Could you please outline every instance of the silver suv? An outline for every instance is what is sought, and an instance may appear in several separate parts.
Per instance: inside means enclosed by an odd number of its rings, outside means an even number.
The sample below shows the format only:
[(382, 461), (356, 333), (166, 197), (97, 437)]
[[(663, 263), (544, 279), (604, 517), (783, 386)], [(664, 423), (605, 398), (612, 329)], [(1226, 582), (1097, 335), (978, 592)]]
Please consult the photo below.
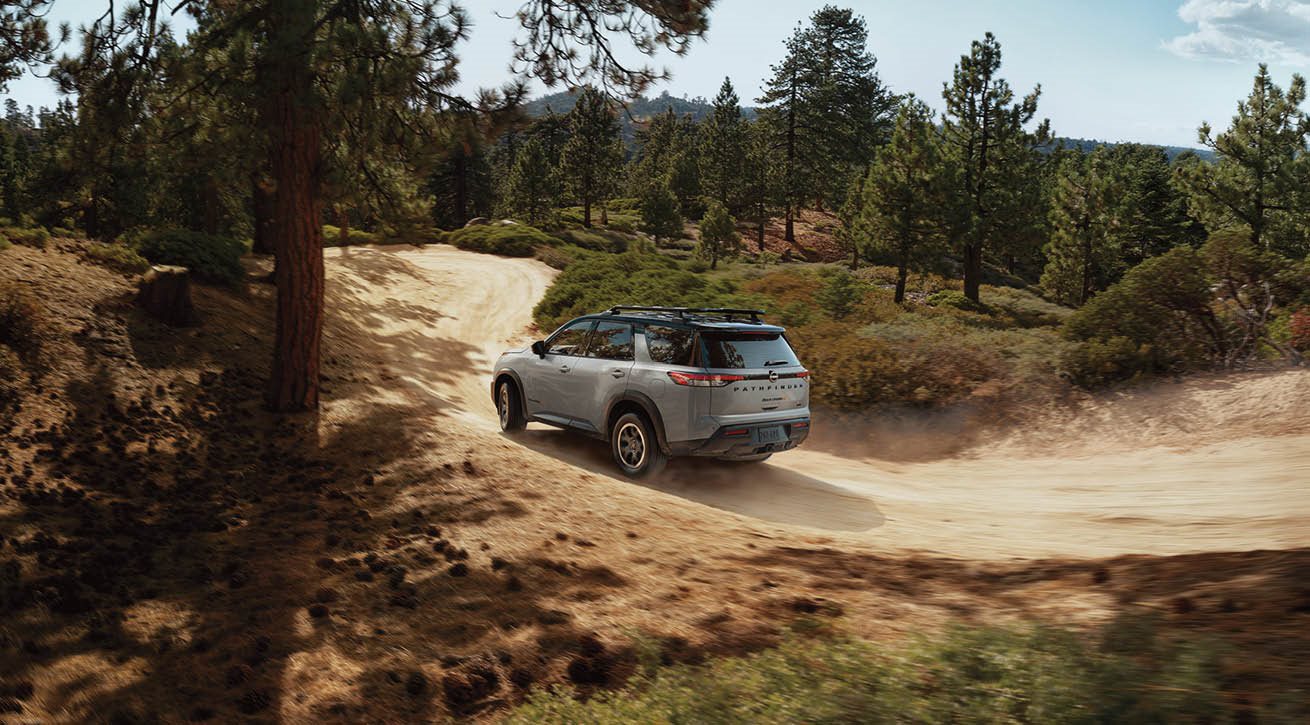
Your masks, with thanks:
[(798, 360), (780, 327), (763, 323), (760, 310), (620, 306), (572, 320), (546, 338), (525, 349), (502, 353), (495, 366), (491, 390), (502, 430), (513, 433), (532, 420), (578, 431), (608, 441), (616, 463), (628, 477), (644, 477), (660, 470), (670, 455), (698, 455), (738, 461), (763, 461), (773, 453), (797, 447), (809, 434), (809, 373)]

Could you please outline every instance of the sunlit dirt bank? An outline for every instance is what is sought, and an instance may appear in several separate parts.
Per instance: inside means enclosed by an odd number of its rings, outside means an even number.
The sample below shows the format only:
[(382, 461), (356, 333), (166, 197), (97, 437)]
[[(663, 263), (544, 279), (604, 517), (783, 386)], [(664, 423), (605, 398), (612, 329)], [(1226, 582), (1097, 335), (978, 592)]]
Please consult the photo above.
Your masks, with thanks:
[(531, 339), (530, 312), (554, 273), (539, 262), (471, 254), (440, 246), (357, 247), (329, 250), (324, 409), (314, 417), (282, 418), (262, 413), (259, 400), (271, 328), (271, 287), (253, 281), (242, 290), (196, 289), (200, 326), (176, 331), (148, 320), (131, 305), (132, 281), (81, 261), (77, 242), (59, 241), (46, 253), (16, 246), (0, 256), (0, 273), (39, 294), (48, 308), (51, 364), (0, 431), (0, 700), (19, 709), (0, 716), (15, 722), (105, 720), (409, 721), (471, 715), (493, 717), (537, 685), (568, 681), (584, 691), (620, 684), (635, 666), (634, 639), (655, 643), (669, 663), (771, 646), (800, 618), (821, 619), (836, 630), (876, 640), (963, 622), (1038, 620), (1079, 628), (1146, 611), (1167, 631), (1221, 637), (1243, 655), (1229, 695), (1252, 701), (1310, 680), (1310, 428), (1310, 372), (1296, 371), (1200, 378), (1105, 397), (948, 453), (871, 457), (881, 449), (816, 431), (816, 445), (750, 467), (680, 459), (657, 480), (638, 484), (614, 478), (604, 445), (538, 426), (509, 438), (496, 429), (486, 373), (496, 352)]

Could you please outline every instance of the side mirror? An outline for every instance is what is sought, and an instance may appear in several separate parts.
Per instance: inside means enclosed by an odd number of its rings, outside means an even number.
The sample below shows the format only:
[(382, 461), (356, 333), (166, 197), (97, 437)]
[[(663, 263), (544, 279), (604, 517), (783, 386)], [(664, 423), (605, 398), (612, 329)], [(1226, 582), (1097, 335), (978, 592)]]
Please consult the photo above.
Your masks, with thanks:
[(531, 346), (531, 351), (539, 357), (544, 358), (546, 354), (546, 349), (544, 341), (534, 341)]

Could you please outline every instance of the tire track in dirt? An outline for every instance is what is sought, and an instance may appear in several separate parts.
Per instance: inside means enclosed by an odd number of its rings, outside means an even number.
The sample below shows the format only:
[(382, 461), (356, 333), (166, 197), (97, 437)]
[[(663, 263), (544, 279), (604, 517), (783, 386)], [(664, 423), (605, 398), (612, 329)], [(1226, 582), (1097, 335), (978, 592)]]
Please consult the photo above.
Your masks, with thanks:
[[(1294, 401), (1279, 408), (1289, 431), (1305, 431), (1310, 409), (1310, 370), (1243, 376), (1228, 384), (1183, 383), (1183, 401), (1154, 407), (1141, 401), (1101, 403), (1077, 425), (1067, 421), (1044, 430), (962, 456), (909, 463), (862, 459), (850, 445), (850, 456), (804, 448), (751, 467), (696, 459), (677, 459), (658, 480), (642, 484), (667, 496), (669, 505), (703, 505), (777, 525), (822, 531), (839, 541), (890, 550), (918, 550), (972, 558), (1073, 556), (1080, 557), (1293, 548), (1310, 543), (1310, 438), (1300, 434), (1269, 435), (1270, 427), (1251, 427), (1237, 407), (1251, 400)], [(490, 368), (500, 350), (530, 341), (531, 310), (556, 273), (536, 260), (507, 259), (436, 246), (417, 248), (405, 246), (332, 250), (327, 257), (341, 294), (371, 314), (370, 325), (392, 343), (386, 355), (402, 388), (429, 401), (434, 414), (455, 415), (465, 424), (491, 434), (497, 425), (488, 390)], [(518, 439), (524, 456), (545, 455), (568, 464), (581, 475), (614, 476), (605, 445), (536, 425)], [(614, 479), (615, 496), (633, 483)], [(1189, 410), (1206, 413), (1199, 421), (1183, 415)]]

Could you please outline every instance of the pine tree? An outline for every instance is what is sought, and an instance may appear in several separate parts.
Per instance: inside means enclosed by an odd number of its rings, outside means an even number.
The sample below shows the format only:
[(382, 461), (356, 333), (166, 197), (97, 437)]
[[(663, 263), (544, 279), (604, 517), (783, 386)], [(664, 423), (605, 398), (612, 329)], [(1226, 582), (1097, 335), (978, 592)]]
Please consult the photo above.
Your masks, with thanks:
[(716, 200), (711, 202), (700, 224), (700, 239), (697, 251), (698, 255), (709, 259), (711, 268), (716, 270), (719, 259), (735, 254), (739, 249), (740, 236), (736, 229), (736, 221), (729, 214), (725, 206)]
[(1038, 148), (1050, 142), (1049, 122), (1043, 121), (1031, 132), (1024, 128), (1036, 115), (1040, 85), (1017, 103), (1007, 81), (996, 76), (1001, 66), (1001, 47), (992, 34), (988, 32), (982, 41), (974, 41), (968, 55), (962, 56), (955, 68), (952, 82), (942, 88), (947, 110), (943, 119), (943, 130), (952, 158), (960, 170), (958, 194), (967, 201), (967, 210), (954, 234), (963, 254), (964, 294), (971, 300), (978, 301), (985, 252), (1000, 246), (1008, 236), (1013, 235), (1015, 219), (1023, 219), (1028, 227), (1041, 222), (1029, 214), (1031, 197), (1014, 185), (1016, 181), (1030, 175)]
[(695, 152), (695, 146), (690, 146), (676, 153), (672, 159), (672, 163), (667, 175), (669, 189), (678, 201), (680, 213), (684, 219), (694, 219), (700, 216), (702, 203), (699, 170)]
[(652, 237), (658, 247), (661, 240), (680, 237), (683, 231), (683, 222), (676, 197), (665, 183), (651, 183), (640, 198), (641, 219), (640, 230)]
[(1115, 178), (1116, 193), (1115, 214), (1118, 220), (1118, 233), (1125, 268), (1130, 268), (1150, 257), (1161, 254), (1180, 244), (1199, 245), (1204, 239), (1204, 228), (1189, 215), (1186, 195), (1175, 181), (1173, 168), (1164, 149), (1156, 146), (1127, 143), (1108, 149), (1105, 160)]
[(702, 123), (700, 162), (701, 185), (707, 195), (716, 200), (731, 212), (739, 211), (743, 203), (741, 189), (746, 158), (746, 134), (738, 97), (729, 78), (725, 79), (713, 103), (710, 117)]
[(866, 50), (867, 30), (864, 20), (850, 11), (826, 6), (812, 14), (809, 26), (798, 27), (786, 43), (786, 57), (773, 67), (763, 95), (757, 100), (766, 107), (761, 117), (772, 133), (772, 147), (781, 158), (778, 195), (784, 209), (786, 241), (794, 241), (794, 219), (799, 209), (809, 203), (841, 202), (844, 182), (850, 169), (862, 169), (876, 146), (883, 141), (895, 100), (882, 84), (875, 71), (876, 59)]
[(819, 146), (822, 155), (817, 159), (814, 190), (816, 201), (833, 200), (834, 205), (842, 201), (843, 181), (850, 170), (864, 171), (876, 148), (886, 141), (898, 100), (883, 84), (876, 71), (877, 59), (867, 48), (867, 26), (865, 20), (851, 10), (828, 5), (815, 12), (810, 19), (810, 26), (805, 34), (805, 44), (808, 50), (805, 61), (813, 78), (811, 103), (818, 111), (812, 133), (827, 141)]
[(1274, 83), (1265, 64), (1260, 64), (1250, 96), (1240, 104), (1228, 130), (1214, 136), (1208, 122), (1198, 129), (1199, 141), (1219, 155), (1215, 164), (1191, 164), (1183, 167), (1182, 179), (1192, 196), (1192, 206), (1210, 229), (1218, 229), (1237, 225), (1250, 230), (1253, 244), (1260, 250), (1275, 251), (1290, 257), (1303, 257), (1310, 250), (1305, 229), (1310, 218), (1310, 206), (1304, 202), (1304, 174), (1307, 163), (1307, 136), (1310, 132), (1310, 121), (1299, 108), (1306, 96), (1305, 79), (1295, 74), (1286, 92)]
[(50, 61), (56, 44), (65, 39), (62, 30), (59, 40), (51, 38), (45, 18), (50, 11), (54, 0), (21, 0), (6, 2), (0, 12), (0, 91), (5, 90), (9, 81), (19, 77), (25, 66), (42, 64)]
[(794, 225), (795, 216), (810, 195), (812, 172), (805, 160), (819, 157), (820, 151), (818, 143), (807, 130), (817, 125), (811, 119), (815, 112), (811, 105), (810, 78), (803, 66), (801, 57), (805, 50), (802, 33), (799, 27), (786, 42), (787, 53), (781, 62), (771, 67), (773, 74), (758, 102), (764, 105), (759, 122), (770, 132), (770, 147), (778, 156), (778, 171), (776, 193), (784, 214), (784, 239), (789, 242), (795, 242)]
[(904, 302), (908, 273), (912, 269), (921, 269), (944, 250), (946, 236), (951, 222), (952, 177), (948, 159), (944, 158), (931, 110), (919, 100), (909, 97), (900, 106), (889, 143), (879, 150), (863, 184), (863, 202), (856, 225), (864, 254), (886, 255), (895, 259), (898, 271), (895, 298), (896, 303)]
[(505, 184), (505, 205), (529, 224), (539, 226), (551, 221), (559, 202), (558, 170), (548, 156), (546, 147), (539, 138), (529, 138), (518, 150), (516, 158)]
[(631, 195), (640, 197), (653, 179), (667, 179), (673, 168), (676, 156), (681, 153), (685, 130), (684, 121), (669, 107), (653, 116), (639, 125), (636, 132), (636, 149), (628, 169), (628, 184)]
[(1122, 266), (1117, 234), (1114, 180), (1103, 149), (1090, 155), (1070, 154), (1061, 161), (1056, 183), (1052, 191), (1051, 218), (1052, 235), (1045, 249), (1047, 263), (1039, 284), (1058, 302), (1078, 306), (1085, 304), (1096, 291), (1106, 288), (1117, 278)]
[(741, 177), (742, 219), (754, 225), (756, 241), (759, 251), (765, 251), (765, 232), (773, 206), (775, 186), (774, 179), (775, 171), (768, 130), (764, 124), (756, 121), (747, 123), (745, 129), (745, 153)]
[(583, 206), (583, 225), (588, 228), (592, 226), (591, 211), (593, 204), (608, 198), (623, 160), (617, 117), (605, 96), (594, 88), (584, 88), (568, 116), (569, 137), (562, 150), (561, 171), (571, 191)]
[(834, 236), (839, 247), (843, 253), (851, 257), (850, 267), (853, 271), (858, 268), (860, 253), (860, 219), (865, 200), (864, 196), (865, 174), (858, 170), (851, 171), (844, 196), (844, 201), (838, 212), (840, 225)]

